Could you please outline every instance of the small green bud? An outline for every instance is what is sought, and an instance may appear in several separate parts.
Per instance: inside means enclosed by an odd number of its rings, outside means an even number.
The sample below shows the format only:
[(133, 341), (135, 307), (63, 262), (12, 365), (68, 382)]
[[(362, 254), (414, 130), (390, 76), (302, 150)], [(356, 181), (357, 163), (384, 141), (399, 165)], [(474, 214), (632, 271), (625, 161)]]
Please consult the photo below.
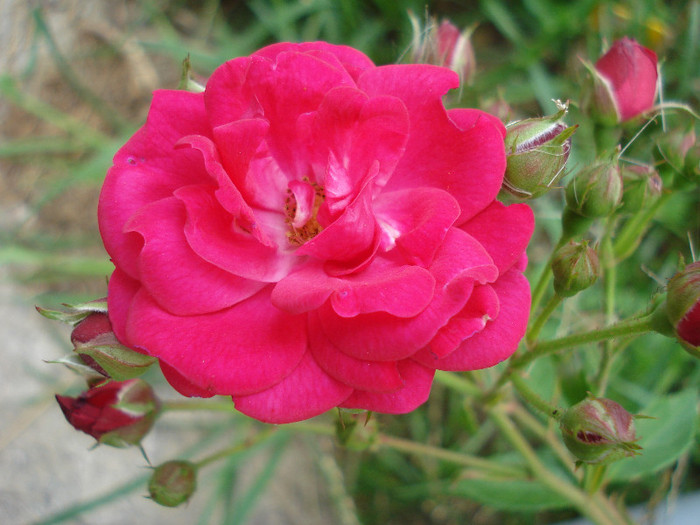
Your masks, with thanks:
[(158, 504), (168, 507), (175, 507), (187, 501), (196, 490), (197, 474), (197, 466), (190, 462), (179, 460), (173, 460), (156, 467), (149, 481), (148, 486), (150, 497)]
[(617, 159), (611, 161), (600, 161), (582, 170), (571, 180), (566, 189), (566, 197), (567, 207), (582, 216), (592, 218), (599, 218), (608, 216), (618, 207), (622, 199), (623, 183)]
[(663, 184), (662, 180), (656, 171), (652, 167), (643, 165), (626, 165), (621, 170), (623, 185), (623, 191), (622, 204), (620, 208), (620, 213), (626, 213), (633, 214), (646, 208), (655, 202), (660, 197), (663, 188)]
[(672, 277), (667, 286), (667, 294), (666, 309), (669, 321), (674, 328), (676, 337), (683, 347), (694, 357), (700, 357), (700, 261), (687, 265)]
[(572, 241), (556, 250), (552, 264), (555, 292), (561, 297), (570, 297), (593, 285), (599, 277), (600, 271), (598, 256), (595, 251), (589, 246), (587, 241), (580, 243)]
[(560, 421), (560, 428), (564, 442), (571, 453), (582, 463), (595, 464), (606, 464), (630, 456), (636, 455), (641, 448), (635, 443), (637, 439), (633, 416), (626, 411), (621, 405), (609, 399), (590, 397), (566, 410)]
[(556, 100), (559, 111), (552, 116), (517, 121), (508, 125), (505, 141), (507, 160), (507, 166), (504, 179), (504, 189), (516, 197), (522, 199), (535, 198), (547, 192), (562, 176), (569, 156), (571, 145), (571, 137), (576, 130), (577, 126), (568, 127), (562, 120), (568, 110), (568, 105)]

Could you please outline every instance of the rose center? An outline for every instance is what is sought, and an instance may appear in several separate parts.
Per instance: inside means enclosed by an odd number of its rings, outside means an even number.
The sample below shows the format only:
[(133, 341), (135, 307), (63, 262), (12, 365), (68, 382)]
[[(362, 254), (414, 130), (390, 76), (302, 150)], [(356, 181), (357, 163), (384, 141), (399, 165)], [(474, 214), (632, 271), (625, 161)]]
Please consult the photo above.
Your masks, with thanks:
[(285, 221), (288, 226), (287, 237), (291, 245), (299, 246), (316, 236), (323, 228), (319, 223), (317, 217), (318, 211), (325, 199), (324, 188), (305, 177), (302, 181), (291, 181), (287, 190), (288, 195), (285, 204)]

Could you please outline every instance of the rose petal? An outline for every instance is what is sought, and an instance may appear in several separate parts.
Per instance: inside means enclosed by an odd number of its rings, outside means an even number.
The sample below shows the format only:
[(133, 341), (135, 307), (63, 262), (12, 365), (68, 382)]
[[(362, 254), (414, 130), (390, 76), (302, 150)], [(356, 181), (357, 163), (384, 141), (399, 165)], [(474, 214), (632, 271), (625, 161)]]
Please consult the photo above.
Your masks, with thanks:
[(482, 331), (489, 321), (497, 318), (500, 310), (500, 304), (497, 294), (490, 285), (481, 285), (475, 287), (466, 305), (460, 312), (450, 319), (448, 323), (440, 329), (428, 346), (418, 351), (413, 358), (429, 367), (433, 362), (435, 358), (442, 358), (454, 351), (463, 341)]
[(534, 230), (534, 215), (530, 207), (525, 204), (514, 204), (507, 207), (495, 200), (491, 205), (461, 227), (483, 245), (498, 268), (499, 274), (503, 274), (519, 260), (526, 248)]
[(511, 270), (502, 276), (492, 285), (499, 298), (500, 304), (500, 310), (496, 319), (488, 323), (482, 331), (467, 339), (453, 352), (441, 359), (429, 358), (424, 354), (416, 357), (424, 365), (443, 370), (458, 371), (473, 370), (491, 367), (508, 358), (516, 349), (526, 330), (529, 316), (530, 304), (530, 291), (529, 284), (525, 277), (517, 270)]
[(331, 55), (336, 58), (339, 63), (356, 81), (360, 73), (375, 66), (373, 62), (365, 55), (359, 51), (349, 46), (331, 44), (324, 42), (305, 42), (301, 43), (281, 43), (273, 44), (259, 50), (254, 53), (256, 55), (274, 59), (282, 52), (293, 51), (319, 55), (321, 52), (326, 61), (330, 61), (329, 56)]
[(159, 365), (165, 378), (172, 387), (180, 394), (189, 397), (200, 397), (205, 398), (214, 397), (214, 393), (197, 386), (180, 374), (179, 372), (162, 360), (160, 360)]
[(413, 266), (400, 266), (388, 261), (377, 260), (362, 272), (339, 278), (330, 276), (324, 271), (322, 263), (313, 261), (289, 275), (276, 284), (271, 297), (273, 304), (286, 311), (297, 314), (318, 308), (330, 297), (332, 307), (337, 314), (343, 317), (350, 317), (373, 312), (385, 312), (398, 317), (413, 317), (427, 307), (432, 298), (435, 285), (435, 280), (427, 270)]
[(474, 110), (469, 114), (472, 119), (467, 119), (463, 113), (457, 113), (455, 119), (451, 120), (440, 99), (449, 89), (457, 87), (458, 77), (454, 72), (428, 65), (397, 65), (380, 67), (367, 71), (361, 76), (359, 84), (370, 96), (389, 95), (399, 97), (407, 105), (411, 122), (412, 131), (403, 156), (387, 186), (387, 191), (415, 187), (435, 187), (449, 192), (456, 198), (461, 210), (459, 224), (471, 218), (493, 201), (500, 189), (506, 165), (505, 152), (501, 124), (497, 125), (491, 115)]
[(301, 153), (307, 145), (297, 133), (297, 120), (300, 115), (317, 109), (328, 91), (337, 86), (354, 86), (354, 82), (347, 72), (311, 54), (288, 52), (284, 52), (277, 55), (274, 61), (258, 56), (253, 56), (247, 73), (246, 82), (250, 89), (255, 93), (255, 97), (270, 125), (267, 141), (272, 155), (286, 174), (292, 179), (302, 180), (308, 173), (308, 160)]
[(264, 422), (276, 424), (289, 423), (304, 420), (321, 414), (340, 404), (352, 392), (352, 388), (333, 379), (321, 369), (315, 361), (310, 352), (306, 352), (296, 368), (280, 383), (259, 393), (250, 395), (234, 395), (233, 399), (237, 410), (249, 416)]
[(453, 197), (445, 191), (433, 188), (416, 188), (383, 193), (376, 198), (373, 204), (376, 216), (382, 231), (382, 242), (384, 250), (389, 250), (396, 246), (409, 263), (428, 267), (432, 261), (448, 230), (460, 214), (459, 206)]
[[(250, 232), (238, 227), (229, 214), (222, 210), (217, 201), (202, 187), (191, 186), (179, 189), (176, 196), (183, 203), (187, 213), (187, 221), (184, 231), (188, 243), (199, 256), (215, 266), (240, 277), (265, 282), (275, 282), (287, 274), (296, 260), (293, 254), (280, 251), (276, 247), (262, 244)], [(255, 224), (263, 224), (258, 215)], [(266, 234), (265, 239), (271, 237)]]
[(323, 334), (316, 317), (313, 313), (309, 318), (309, 345), (314, 358), (321, 368), (334, 378), (343, 383), (357, 389), (374, 392), (390, 392), (401, 388), (404, 384), (395, 362), (382, 362), (354, 359), (333, 346)]
[(133, 279), (126, 273), (118, 268), (116, 268), (109, 279), (107, 302), (108, 300), (108, 313), (114, 334), (120, 342), (126, 346), (133, 347), (131, 343), (127, 338), (127, 334), (126, 327), (131, 304), (135, 296), (141, 287), (139, 282)]
[[(338, 87), (329, 91), (316, 112), (300, 116), (298, 120), (298, 131), (308, 149), (308, 157), (317, 168), (316, 180), (324, 186), (328, 205), (333, 208), (336, 198), (342, 203), (349, 189), (358, 188), (375, 162), (380, 167), (375, 182), (381, 186), (385, 184), (403, 153), (409, 130), (408, 113), (403, 103), (395, 97), (378, 97), (370, 99), (359, 89), (348, 87)], [(339, 169), (326, 170), (326, 165), (330, 163), (329, 154)], [(325, 173), (331, 175), (324, 180)], [(338, 191), (338, 185), (343, 189)]]
[(197, 387), (216, 394), (244, 395), (265, 390), (278, 383), (288, 376), (297, 365), (306, 351), (306, 324), (304, 318), (283, 313), (270, 304), (269, 289), (263, 290), (249, 299), (227, 309), (199, 316), (175, 316), (161, 309), (143, 289), (137, 293), (132, 303), (127, 324), (127, 335), (130, 342), (162, 360)]
[(482, 282), (496, 279), (497, 271), (489, 256), (477, 241), (460, 229), (451, 228), (429, 269), (436, 281), (435, 292), (432, 302), (419, 314), (412, 318), (402, 319), (381, 312), (364, 314), (349, 318), (342, 318), (326, 304), (319, 309), (319, 318), (325, 334), (334, 345), (353, 358), (364, 360), (387, 361), (405, 359), (430, 342), (437, 332), (447, 321), (464, 307), (470, 295), (475, 280)]
[(175, 315), (193, 315), (216, 311), (237, 303), (255, 294), (263, 287), (264, 283), (243, 279), (212, 265), (193, 252), (185, 237), (185, 208), (177, 198), (171, 197), (153, 203), (141, 209), (126, 225), (127, 231), (137, 232), (143, 236), (144, 246), (139, 256), (140, 282), (149, 292), (152, 298), (163, 308)]
[(391, 393), (377, 393), (359, 390), (355, 390), (340, 406), (345, 408), (370, 410), (376, 412), (391, 414), (402, 414), (412, 411), (425, 402), (429, 396), (435, 371), (408, 359), (397, 362), (399, 371), (405, 383), (403, 388)]

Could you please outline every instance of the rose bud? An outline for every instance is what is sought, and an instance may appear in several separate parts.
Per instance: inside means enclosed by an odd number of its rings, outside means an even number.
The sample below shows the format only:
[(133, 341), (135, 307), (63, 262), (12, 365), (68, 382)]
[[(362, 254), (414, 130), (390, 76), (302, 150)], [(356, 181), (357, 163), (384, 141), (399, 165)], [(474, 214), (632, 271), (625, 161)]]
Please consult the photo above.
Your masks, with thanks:
[(588, 246), (586, 241), (579, 243), (572, 241), (556, 250), (552, 264), (555, 292), (561, 297), (570, 297), (593, 285), (599, 277), (600, 271), (598, 257), (594, 249)]
[(473, 77), (476, 69), (476, 62), (470, 36), (473, 31), (472, 27), (461, 31), (446, 18), (438, 25), (436, 20), (432, 17), (428, 22), (431, 28), (427, 31), (420, 28), (420, 24), (414, 15), (409, 14), (413, 26), (414, 34), (411, 57), (413, 63), (426, 63), (448, 68), (456, 72), (460, 77), (461, 83), (469, 83)]
[(590, 218), (599, 218), (608, 216), (618, 207), (622, 199), (623, 183), (617, 159), (613, 161), (600, 161), (580, 171), (568, 184), (566, 190), (566, 197), (567, 207), (582, 216)]
[(165, 463), (155, 468), (148, 484), (148, 488), (150, 496), (156, 503), (168, 507), (175, 507), (187, 501), (196, 490), (197, 474), (197, 466), (187, 461), (173, 460)]
[(68, 422), (75, 428), (90, 435), (100, 443), (116, 447), (124, 447), (138, 444), (151, 428), (158, 414), (160, 405), (150, 386), (142, 380), (134, 379), (122, 382), (112, 381), (89, 389), (75, 398), (57, 395), (56, 398)]
[(654, 52), (642, 46), (632, 39), (626, 37), (615, 42), (608, 52), (599, 59), (592, 70), (594, 86), (592, 104), (594, 113), (605, 123), (612, 124), (629, 120), (652, 108), (656, 97), (657, 87), (657, 57)]
[[(680, 173), (684, 172), (686, 165), (686, 161), (690, 156), (691, 151), (696, 144), (696, 136), (694, 126), (689, 129), (684, 131), (677, 129), (661, 134), (657, 143), (656, 158), (669, 164), (676, 172)], [(697, 164), (697, 156), (695, 161)]]
[(596, 464), (606, 464), (628, 456), (634, 456), (642, 448), (635, 444), (636, 434), (633, 416), (617, 403), (608, 399), (590, 397), (566, 410), (560, 421), (560, 427), (565, 445), (569, 450), (581, 463)]
[(620, 208), (620, 213), (628, 213), (632, 214), (644, 209), (652, 204), (660, 197), (663, 187), (663, 183), (657, 172), (652, 167), (644, 165), (627, 165), (621, 168), (621, 172), (623, 183), (623, 189), (622, 204)]
[(667, 286), (667, 315), (674, 329), (676, 337), (683, 347), (693, 356), (700, 357), (700, 260), (687, 265), (671, 278)]
[(75, 326), (71, 335), (71, 341), (76, 352), (85, 364), (89, 366), (103, 376), (119, 381), (131, 379), (140, 375), (144, 372), (157, 360), (153, 357), (139, 353), (121, 344), (117, 339), (112, 330), (112, 326), (107, 314), (99, 312), (93, 312)]
[(571, 136), (576, 130), (577, 126), (568, 127), (562, 120), (568, 109), (568, 105), (557, 102), (559, 111), (552, 116), (528, 119), (512, 123), (507, 126), (507, 134), (505, 140), (507, 164), (503, 186), (508, 192), (521, 199), (535, 198), (547, 192), (562, 175), (569, 156), (571, 145)]

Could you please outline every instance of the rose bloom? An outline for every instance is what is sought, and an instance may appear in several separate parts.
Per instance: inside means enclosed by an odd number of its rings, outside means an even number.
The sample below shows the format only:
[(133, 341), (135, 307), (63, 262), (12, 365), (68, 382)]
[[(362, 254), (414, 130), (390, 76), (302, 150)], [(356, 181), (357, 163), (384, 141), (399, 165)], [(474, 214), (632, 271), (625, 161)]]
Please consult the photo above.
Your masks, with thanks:
[(185, 396), (231, 395), (237, 410), (265, 422), (282, 423), (307, 419), (337, 406), (388, 413), (406, 413), (427, 400), (436, 369), (465, 371), (489, 367), (509, 357), (524, 334), (529, 313), (529, 286), (522, 273), (526, 264), (525, 249), (533, 230), (533, 215), (527, 204), (505, 206), (495, 200), (505, 171), (504, 126), (496, 118), (475, 109), (445, 109), (440, 97), (458, 85), (457, 73), (432, 65), (395, 65), (376, 67), (366, 56), (352, 48), (321, 43), (276, 44), (224, 64), (213, 73), (203, 93), (156, 91), (146, 123), (116, 155), (105, 181), (99, 204), (99, 225), (105, 245), (116, 267), (108, 288), (109, 315), (116, 335), (123, 344), (158, 358), (165, 378)]
[(618, 122), (626, 121), (650, 109), (653, 105), (656, 97), (657, 87), (657, 55), (632, 39), (625, 37), (615, 42), (611, 48), (595, 63), (595, 70), (601, 78), (606, 89), (596, 93), (596, 102), (602, 112), (614, 112)]

